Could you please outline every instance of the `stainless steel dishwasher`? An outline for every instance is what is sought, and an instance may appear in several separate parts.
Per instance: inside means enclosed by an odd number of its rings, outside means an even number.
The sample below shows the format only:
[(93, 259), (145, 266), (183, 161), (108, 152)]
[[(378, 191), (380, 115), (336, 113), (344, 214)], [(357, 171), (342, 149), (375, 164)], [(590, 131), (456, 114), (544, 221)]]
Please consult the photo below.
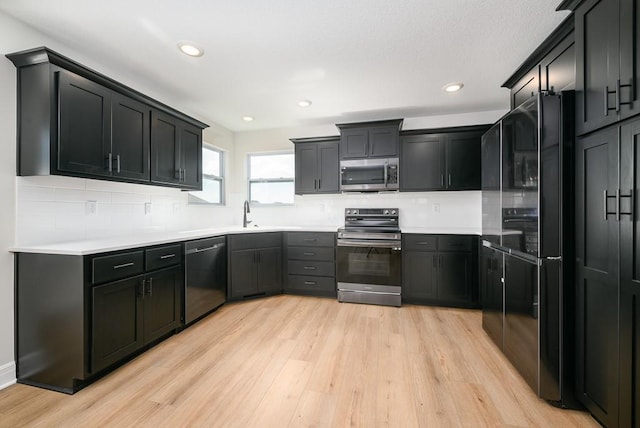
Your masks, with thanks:
[(226, 298), (227, 271), (226, 260), (226, 237), (215, 237), (185, 242), (185, 284), (184, 307), (184, 323), (188, 324), (200, 318), (223, 304)]

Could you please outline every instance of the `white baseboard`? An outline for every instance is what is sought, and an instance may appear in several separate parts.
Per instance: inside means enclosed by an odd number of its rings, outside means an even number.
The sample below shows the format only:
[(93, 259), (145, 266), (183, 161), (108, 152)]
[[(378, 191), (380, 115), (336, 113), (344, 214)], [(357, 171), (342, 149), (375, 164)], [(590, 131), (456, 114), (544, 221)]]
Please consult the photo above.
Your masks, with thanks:
[(3, 389), (7, 387), (16, 383), (16, 369), (15, 362), (12, 361), (8, 363), (0, 366), (0, 389)]

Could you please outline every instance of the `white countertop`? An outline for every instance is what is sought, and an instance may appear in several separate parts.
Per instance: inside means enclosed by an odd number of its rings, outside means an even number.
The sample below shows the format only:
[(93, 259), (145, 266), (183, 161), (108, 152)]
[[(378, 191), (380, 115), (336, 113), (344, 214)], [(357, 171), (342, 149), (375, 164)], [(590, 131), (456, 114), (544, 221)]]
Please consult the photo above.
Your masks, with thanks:
[[(326, 232), (336, 232), (338, 227), (326, 226), (264, 226), (243, 228), (243, 226), (228, 226), (191, 230), (167, 232), (145, 233), (101, 239), (63, 242), (39, 245), (15, 246), (8, 250), (15, 253), (34, 253), (68, 255), (77, 255), (81, 256), (140, 247), (157, 245), (178, 242), (230, 234), (291, 231)], [(473, 228), (448, 228), (411, 227), (402, 229), (402, 233), (431, 234), (456, 234), (481, 235), (480, 231)]]
[(222, 227), (180, 231), (137, 234), (104, 239), (63, 242), (41, 245), (18, 246), (10, 248), (9, 251), (19, 253), (37, 253), (67, 255), (87, 255), (119, 250), (177, 242), (230, 234), (291, 231), (336, 232), (337, 227), (311, 226), (290, 227), (284, 226), (264, 226), (243, 228), (242, 226), (224, 226)]

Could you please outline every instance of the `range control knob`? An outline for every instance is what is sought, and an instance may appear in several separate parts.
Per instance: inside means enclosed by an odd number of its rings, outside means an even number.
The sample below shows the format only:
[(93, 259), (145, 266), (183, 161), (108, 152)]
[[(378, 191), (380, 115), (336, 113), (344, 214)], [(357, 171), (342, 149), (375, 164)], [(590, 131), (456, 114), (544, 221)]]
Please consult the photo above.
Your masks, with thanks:
[(392, 215), (396, 215), (397, 213), (397, 211), (396, 210), (392, 210), (391, 213)]
[(384, 215), (389, 215), (390, 213), (390, 211), (388, 210), (384, 210)]
[(346, 210), (346, 214), (349, 215), (351, 214), (351, 210)]
[(353, 209), (355, 210), (352, 210), (352, 214), (357, 215), (358, 214), (358, 210), (357, 209)]

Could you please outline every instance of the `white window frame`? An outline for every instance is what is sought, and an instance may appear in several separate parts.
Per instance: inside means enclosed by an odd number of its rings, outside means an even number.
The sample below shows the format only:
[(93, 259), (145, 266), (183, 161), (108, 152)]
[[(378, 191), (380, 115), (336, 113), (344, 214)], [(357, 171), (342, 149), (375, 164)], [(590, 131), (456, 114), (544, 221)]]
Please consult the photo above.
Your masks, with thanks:
[(210, 150), (219, 153), (220, 163), (220, 176), (205, 174), (203, 170), (202, 175), (203, 187), (205, 178), (206, 179), (220, 182), (220, 202), (214, 202), (196, 201), (189, 197), (188, 200), (188, 204), (197, 205), (201, 205), (224, 206), (226, 201), (225, 200), (225, 163), (225, 151), (207, 143), (203, 143), (202, 150)]
[[(295, 198), (295, 156), (294, 152), (290, 150), (284, 151), (261, 152), (257, 153), (248, 153), (246, 161), (247, 169), (247, 192), (249, 204), (263, 207), (276, 206), (292, 206), (296, 203), (263, 203), (252, 201), (251, 194), (251, 183), (282, 183), (291, 182), (294, 186), (293, 195)], [(290, 155), (294, 156), (294, 170), (292, 178), (266, 178), (251, 179), (251, 157), (270, 156), (274, 156), (276, 155)]]

